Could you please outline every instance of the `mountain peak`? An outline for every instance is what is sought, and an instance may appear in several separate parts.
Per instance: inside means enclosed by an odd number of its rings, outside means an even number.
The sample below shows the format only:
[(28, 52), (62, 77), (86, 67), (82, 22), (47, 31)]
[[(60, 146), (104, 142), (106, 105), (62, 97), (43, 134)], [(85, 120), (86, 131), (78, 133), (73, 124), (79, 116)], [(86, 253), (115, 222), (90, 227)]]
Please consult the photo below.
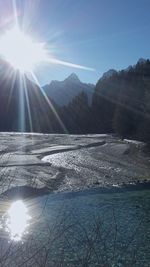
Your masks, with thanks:
[(142, 64), (146, 62), (146, 59), (142, 58), (140, 58), (137, 63)]
[(69, 81), (80, 83), (80, 81), (78, 77), (75, 73), (73, 73), (69, 75), (65, 80), (66, 82), (66, 80)]
[(112, 75), (117, 73), (117, 71), (113, 69), (111, 69), (109, 70), (103, 74), (102, 78), (101, 79), (101, 80), (106, 79), (111, 77)]

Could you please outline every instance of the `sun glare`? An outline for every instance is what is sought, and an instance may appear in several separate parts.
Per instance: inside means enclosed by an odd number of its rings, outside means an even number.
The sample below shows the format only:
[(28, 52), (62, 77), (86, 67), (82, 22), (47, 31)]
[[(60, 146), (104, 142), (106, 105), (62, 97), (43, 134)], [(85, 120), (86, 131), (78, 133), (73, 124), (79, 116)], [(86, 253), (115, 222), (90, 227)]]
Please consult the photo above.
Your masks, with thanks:
[(6, 229), (9, 232), (11, 240), (18, 241), (20, 241), (25, 233), (26, 229), (27, 228), (30, 217), (28, 214), (28, 211), (26, 206), (23, 201), (19, 200), (13, 203), (12, 203), (9, 209), (7, 214)]
[(37, 65), (39, 65), (43, 62), (47, 63), (52, 64), (62, 65), (68, 67), (80, 69), (91, 71), (96, 71), (92, 68), (72, 63), (58, 59), (54, 57), (50, 54), (46, 48), (46, 44), (45, 43), (37, 42), (34, 40), (28, 35), (21, 31), (18, 25), (16, 23), (16, 26), (15, 26), (9, 30), (5, 31), (5, 33), (4, 34), (0, 36), (0, 55), (1, 57), (12, 65), (14, 69), (16, 69), (23, 73), (29, 72), (32, 73)]
[(15, 27), (7, 31), (1, 36), (0, 41), (0, 55), (7, 61), (16, 69), (17, 69), (21, 72), (31, 72), (37, 64), (40, 64), (41, 62), (46, 60), (47, 55), (44, 43), (39, 43), (33, 40), (32, 39), (31, 37), (27, 35), (18, 28), (20, 27), (15, 26)]

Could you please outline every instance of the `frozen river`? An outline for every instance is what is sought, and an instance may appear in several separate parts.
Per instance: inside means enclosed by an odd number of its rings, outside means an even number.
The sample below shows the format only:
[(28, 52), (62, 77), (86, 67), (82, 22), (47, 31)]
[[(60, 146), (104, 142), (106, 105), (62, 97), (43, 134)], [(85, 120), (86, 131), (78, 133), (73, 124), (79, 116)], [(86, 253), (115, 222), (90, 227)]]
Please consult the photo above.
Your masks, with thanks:
[(129, 140), (120, 141), (117, 137), (109, 135), (54, 135), (32, 134), (0, 133), (0, 266), (16, 267), (53, 267), (96, 266), (119, 267), (129, 266), (142, 267), (148, 267), (150, 260), (150, 202), (149, 179), (150, 175), (149, 164), (150, 158), (143, 150), (143, 144)]
[(150, 178), (150, 171), (149, 164), (150, 158), (142, 152), (142, 144), (128, 140), (122, 141), (117, 138), (110, 135), (58, 135), (28, 134), (0, 133), (0, 195), (10, 196), (11, 190), (14, 190), (14, 193), (25, 190), (25, 196), (32, 195), (34, 190), (36, 195), (37, 195), (39, 190), (40, 194), (47, 192), (77, 191), (95, 187), (119, 186), (131, 183), (144, 182)]

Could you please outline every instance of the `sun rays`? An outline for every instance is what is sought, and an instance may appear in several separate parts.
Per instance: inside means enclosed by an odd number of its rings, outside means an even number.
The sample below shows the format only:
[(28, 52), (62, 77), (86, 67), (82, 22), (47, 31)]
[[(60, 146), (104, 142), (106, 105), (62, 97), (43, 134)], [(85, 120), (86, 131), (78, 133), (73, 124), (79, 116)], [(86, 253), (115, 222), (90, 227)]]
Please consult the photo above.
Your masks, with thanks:
[[(10, 89), (10, 93), (8, 97), (8, 105), (10, 104), (13, 96), (13, 92), (15, 85), (16, 79), (18, 80), (19, 88), (20, 88), (18, 96), (19, 111), (18, 115), (19, 119), (19, 125), (18, 127), (19, 131), (26, 131), (25, 106), (28, 115), (28, 119), (30, 127), (30, 131), (33, 131), (32, 115), (29, 96), (28, 85), (27, 79), (30, 78), (36, 83), (35, 88), (40, 91), (42, 96), (45, 100), (45, 103), (53, 113), (56, 119), (61, 127), (66, 134), (67, 130), (50, 99), (49, 99), (40, 85), (36, 76), (35, 71), (36, 67), (44, 63), (51, 65), (49, 66), (55, 65), (66, 66), (64, 67), (73, 68), (89, 71), (94, 71), (94, 69), (89, 67), (78, 64), (73, 63), (57, 58), (48, 47), (50, 47), (47, 43), (34, 39), (30, 32), (24, 31), (24, 29), (20, 28), (18, 18), (16, 2), (15, 0), (12, 1), (13, 7), (14, 19), (14, 23), (8, 28), (0, 35), (0, 57), (12, 67), (8, 67), (8, 71), (11, 72), (3, 75), (6, 76), (12, 79), (12, 84)], [(37, 103), (41, 112), (45, 116), (43, 111), (44, 107), (40, 105), (40, 101), (38, 98), (39, 93), (34, 90), (35, 97), (39, 103)]]
[(36, 66), (40, 64), (46, 62), (44, 63), (63, 65), (67, 67), (75, 68), (80, 69), (91, 71), (94, 71), (94, 69), (89, 67), (72, 63), (55, 58), (53, 54), (52, 56), (46, 47), (46, 44), (43, 42), (39, 42), (31, 38), (31, 36), (27, 34), (20, 30), (18, 25), (16, 24), (15, 26), (5, 32), (0, 38), (0, 56), (1, 56), (9, 63), (14, 67), (12, 68), (19, 70), (21, 73), (32, 72)]

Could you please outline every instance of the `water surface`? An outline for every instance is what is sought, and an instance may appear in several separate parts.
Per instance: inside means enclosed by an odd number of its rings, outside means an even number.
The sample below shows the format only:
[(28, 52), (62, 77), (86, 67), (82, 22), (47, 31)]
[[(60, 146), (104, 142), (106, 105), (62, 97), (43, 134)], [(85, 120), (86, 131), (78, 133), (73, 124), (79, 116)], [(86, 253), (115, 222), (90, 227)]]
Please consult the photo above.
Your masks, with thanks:
[[(14, 209), (14, 203), (11, 203), (3, 216), (1, 227), (0, 250), (3, 262), (3, 266), (116, 266), (149, 266), (150, 258), (150, 253), (149, 249), (150, 245), (150, 191), (148, 190), (107, 193), (103, 193), (99, 190), (88, 190), (84, 192), (52, 194), (45, 196), (18, 202), (18, 208)], [(18, 228), (15, 220), (15, 232), (13, 227), (8, 229), (8, 219), (6, 214), (11, 214), (10, 209), (15, 216), (15, 210), (18, 217)], [(24, 224), (24, 229), (19, 226), (22, 221)], [(19, 235), (17, 239), (17, 228)], [(21, 208), (19, 213), (16, 211)]]

